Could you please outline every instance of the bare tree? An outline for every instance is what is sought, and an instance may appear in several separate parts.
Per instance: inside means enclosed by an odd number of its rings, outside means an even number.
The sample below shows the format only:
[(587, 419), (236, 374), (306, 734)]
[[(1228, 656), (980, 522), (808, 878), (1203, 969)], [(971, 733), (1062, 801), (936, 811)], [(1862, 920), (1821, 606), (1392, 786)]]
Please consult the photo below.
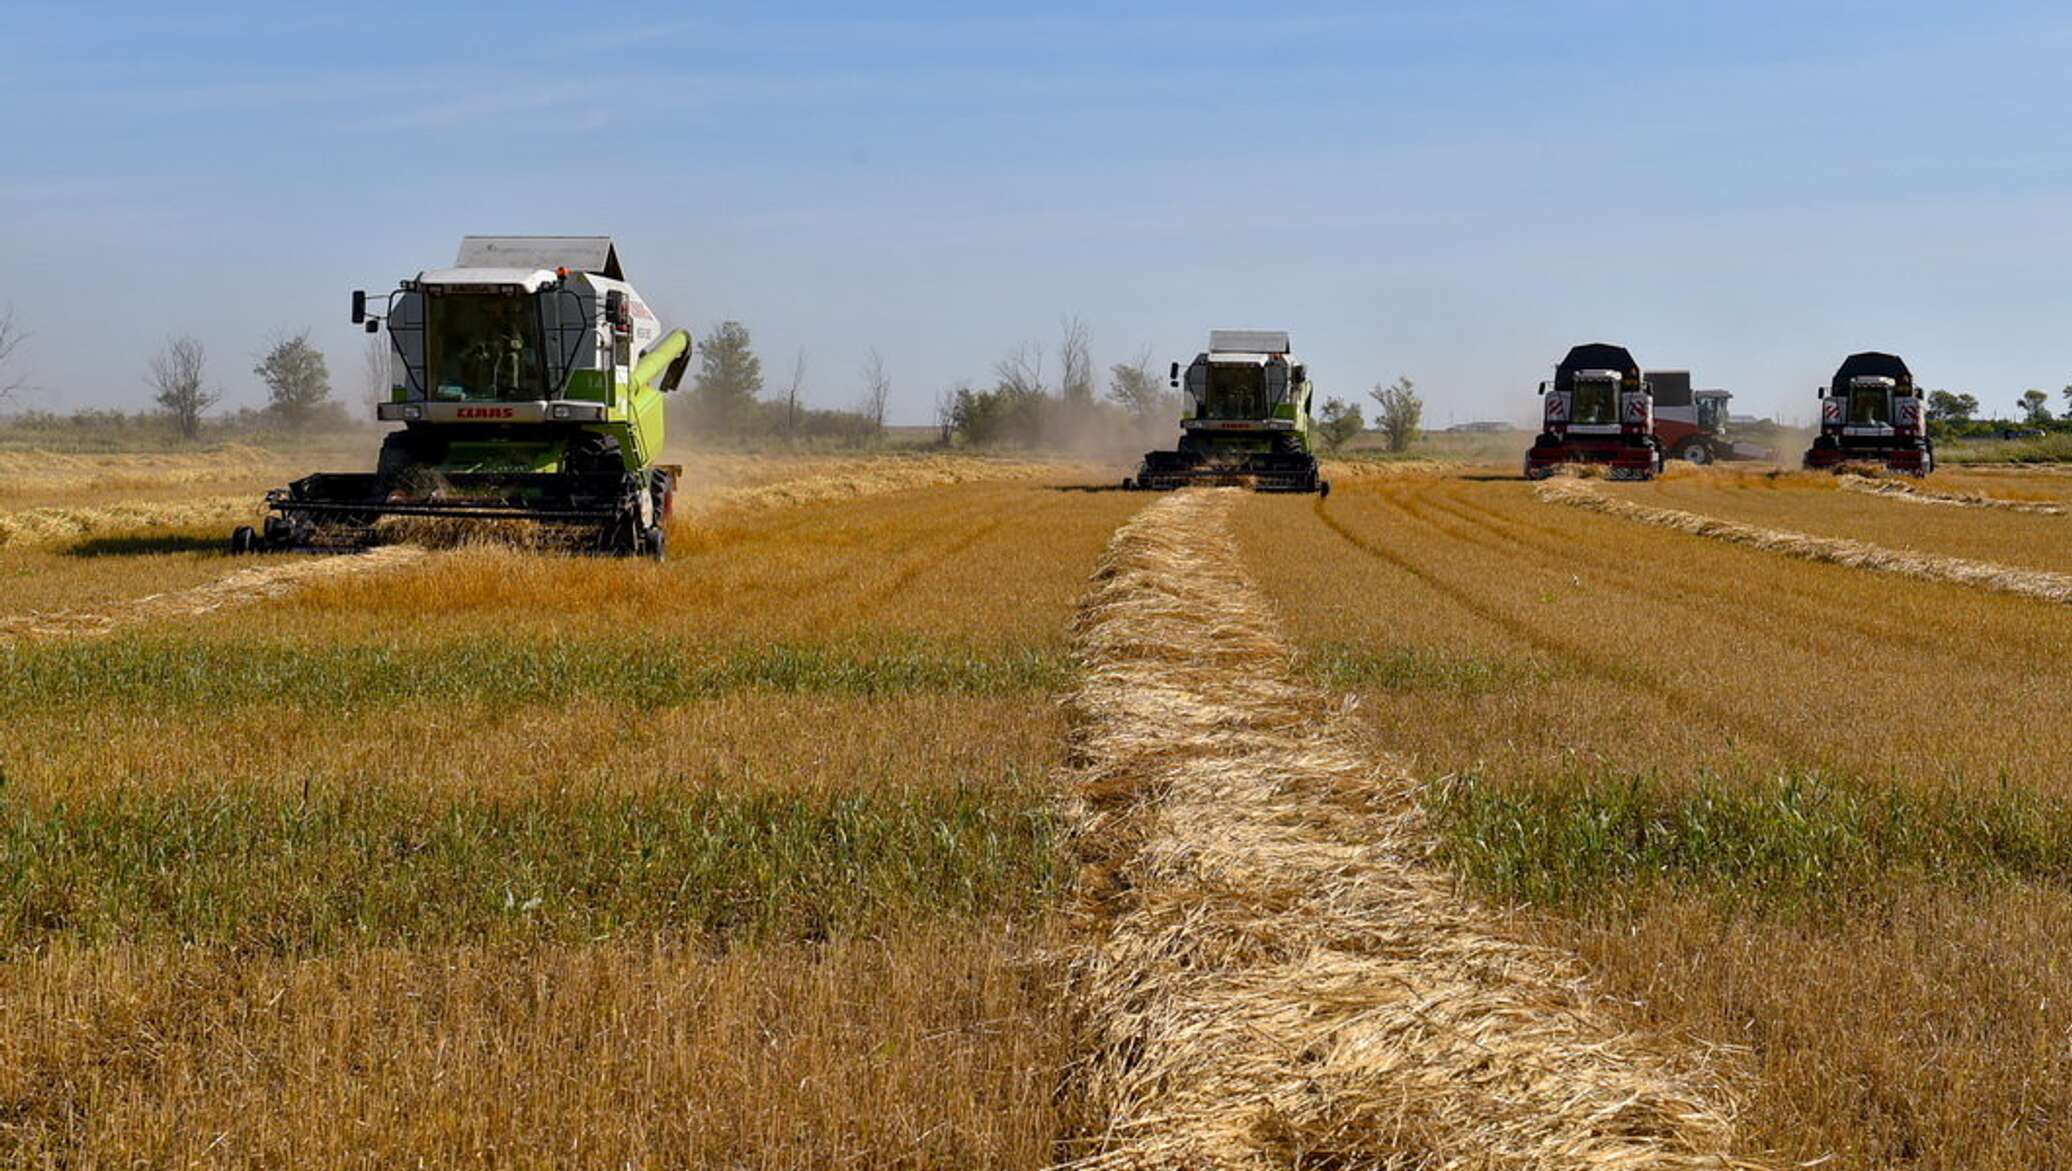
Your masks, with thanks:
[(806, 350), (801, 346), (795, 357), (794, 369), (786, 393), (786, 426), (788, 435), (795, 434), (798, 420), (799, 402), (802, 394), (807, 364)]
[(872, 421), (875, 426), (882, 430), (891, 386), (881, 354), (873, 347), (869, 352), (863, 371), (864, 381), (864, 397), (862, 413)]
[(372, 335), (367, 338), (363, 352), (363, 395), (370, 413), (376, 412), (380, 404), (388, 401), (393, 387), (390, 363), (392, 346), (388, 337)]
[(1075, 314), (1061, 319), (1062, 335), (1060, 343), (1061, 374), (1060, 393), (1066, 403), (1076, 406), (1090, 406), (1094, 397), (1094, 378), (1091, 354), (1091, 335), (1086, 323)]
[(961, 395), (966, 397), (970, 396), (970, 386), (964, 382), (956, 386), (944, 389), (937, 394), (935, 405), (935, 419), (939, 444), (946, 448), (952, 445), (958, 415), (957, 406)]
[(1040, 347), (1029, 343), (1024, 343), (1007, 356), (995, 363), (996, 389), (1017, 396), (1040, 396), (1049, 393), (1043, 376), (1044, 358)]
[(4, 402), (28, 386), (26, 377), (16, 369), (15, 362), (17, 352), (30, 336), (22, 327), (17, 318), (14, 305), (10, 302), (0, 313), (0, 402)]
[(201, 342), (189, 335), (168, 339), (150, 360), (146, 383), (155, 390), (155, 402), (170, 415), (184, 439), (193, 440), (199, 436), (201, 416), (220, 400), (221, 394), (205, 387), (206, 352)]

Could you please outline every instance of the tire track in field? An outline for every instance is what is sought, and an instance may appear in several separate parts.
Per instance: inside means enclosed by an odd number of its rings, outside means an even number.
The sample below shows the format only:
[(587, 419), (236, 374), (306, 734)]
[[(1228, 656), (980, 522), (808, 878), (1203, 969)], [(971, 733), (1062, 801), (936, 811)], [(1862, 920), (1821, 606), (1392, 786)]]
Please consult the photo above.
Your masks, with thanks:
[[(846, 611), (861, 619), (878, 613), (912, 583), (993, 535), (1010, 521), (1034, 514), (1040, 506), (1032, 500), (1012, 509), (996, 508), (977, 525), (964, 524), (964, 515), (946, 514), (940, 524), (908, 534), (910, 538), (892, 549), (870, 554), (882, 558), (888, 553), (916, 552), (901, 559), (888, 575), (868, 585), (837, 592), (821, 600), (813, 610), (813, 623), (827, 622)], [(839, 569), (833, 576), (853, 584), (856, 578), (854, 569)]]
[(247, 606), (287, 595), (313, 582), (394, 569), (420, 561), (428, 551), (416, 545), (393, 545), (358, 554), (302, 557), (281, 563), (244, 568), (204, 585), (134, 599), (104, 611), (55, 611), (0, 617), (0, 639), (97, 636), (144, 623), (195, 616)]
[(1673, 509), (1653, 507), (1607, 497), (1579, 481), (1544, 483), (1535, 491), (1542, 501), (1593, 511), (1709, 539), (1775, 553), (1802, 560), (1890, 574), (2061, 604), (2072, 604), (2072, 575), (2016, 568), (1996, 563), (1892, 549), (1855, 540), (1820, 537), (1788, 530), (1770, 529)]
[[(1670, 700), (1747, 740), (1781, 749), (1791, 746), (1778, 743), (1776, 728), (1768, 722), (1755, 720), (1700, 688), (1681, 685), (1661, 673), (1572, 644), (1440, 577), (1382, 546), (1365, 539), (1331, 514), (1321, 497), (1312, 506), (1318, 518), (1332, 532), (1359, 551), (1398, 569), (1469, 613), (1527, 645), (1578, 667), (1583, 673), (1631, 690)], [(1401, 502), (1384, 496), (1380, 498), (1410, 521), (1447, 537), (1447, 529), (1411, 511)]]
[(1071, 1166), (1088, 1170), (1289, 1168), (1731, 1168), (1732, 1093), (1709, 1057), (1620, 1030), (1570, 955), (1504, 939), (1431, 863), (1414, 781), (1375, 750), (1357, 717), (1298, 680), (1268, 603), (1246, 576), (1230, 522), (1236, 491), (1187, 491), (1162, 498), (1116, 532), (1073, 629), (1086, 680), (1074, 698), (1074, 839), (1087, 864), (1079, 902), (1090, 928), (1070, 967), (1089, 1052), (1075, 1077), (1107, 1115)]
[(1672, 563), (1652, 562), (1650, 576), (1632, 572), (1630, 558), (1622, 559), (1617, 551), (1565, 541), (1555, 529), (1538, 527), (1453, 494), (1431, 507), (1491, 536), (1483, 541), (1462, 532), (1457, 538), (1495, 552), (1508, 546), (1548, 560), (1586, 562), (1586, 568), (1629, 593), (1681, 608), (1695, 595), (1738, 611), (1757, 606), (1793, 623), (1765, 631), (1766, 637), (1801, 652), (1822, 655), (1860, 647), (1868, 640), (1887, 647), (1908, 647), (1980, 662), (1998, 662), (2000, 654), (1972, 640), (1953, 646), (1913, 623), (1845, 607), (1803, 588), (1773, 583), (1759, 596), (1719, 584), (1717, 576), (1680, 571)]

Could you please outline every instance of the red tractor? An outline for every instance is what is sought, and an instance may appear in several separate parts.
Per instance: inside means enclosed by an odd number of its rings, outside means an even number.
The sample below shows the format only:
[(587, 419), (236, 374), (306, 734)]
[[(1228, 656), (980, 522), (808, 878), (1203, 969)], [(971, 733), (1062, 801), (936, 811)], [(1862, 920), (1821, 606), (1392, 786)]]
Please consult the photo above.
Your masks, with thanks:
[(1723, 389), (1693, 389), (1691, 374), (1686, 370), (1657, 370), (1644, 373), (1654, 406), (1654, 436), (1667, 457), (1701, 465), (1730, 460), (1771, 460), (1775, 455), (1769, 448), (1733, 440), (1729, 434), (1728, 405), (1733, 395)]
[(1841, 364), (1830, 386), (1819, 391), (1822, 408), (1820, 432), (1803, 458), (1808, 470), (1830, 469), (1857, 461), (1880, 463), (1892, 471), (1924, 476), (1934, 469), (1934, 448), (1926, 429), (1923, 396), (1905, 362), (1892, 354), (1869, 352), (1852, 355)]
[(1544, 429), (1525, 457), (1524, 472), (1527, 479), (1544, 479), (1564, 464), (1607, 464), (1612, 479), (1650, 480), (1663, 469), (1663, 448), (1656, 437), (1652, 395), (1639, 367), (1627, 349), (1609, 344), (1576, 345), (1557, 367), (1554, 381), (1539, 386), (1544, 402)]

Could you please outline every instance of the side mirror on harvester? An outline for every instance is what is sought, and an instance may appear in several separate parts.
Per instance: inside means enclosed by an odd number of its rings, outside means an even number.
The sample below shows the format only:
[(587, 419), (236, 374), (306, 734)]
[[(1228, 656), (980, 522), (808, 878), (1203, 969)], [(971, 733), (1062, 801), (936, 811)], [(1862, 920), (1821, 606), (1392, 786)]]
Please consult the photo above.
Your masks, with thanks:
[(1292, 369), (1292, 381), (1298, 386), (1307, 382), (1307, 372), (1306, 365), (1302, 364), (1297, 364)]
[(1169, 375), (1169, 387), (1177, 389), (1180, 385), (1180, 367), (1178, 362), (1175, 361), (1170, 364)]
[(356, 290), (352, 293), (351, 306), (351, 322), (356, 325), (366, 324), (366, 293), (362, 290)]
[(630, 331), (631, 317), (627, 300), (623, 292), (616, 290), (608, 290), (606, 297), (605, 310), (607, 323), (615, 332), (625, 333)]

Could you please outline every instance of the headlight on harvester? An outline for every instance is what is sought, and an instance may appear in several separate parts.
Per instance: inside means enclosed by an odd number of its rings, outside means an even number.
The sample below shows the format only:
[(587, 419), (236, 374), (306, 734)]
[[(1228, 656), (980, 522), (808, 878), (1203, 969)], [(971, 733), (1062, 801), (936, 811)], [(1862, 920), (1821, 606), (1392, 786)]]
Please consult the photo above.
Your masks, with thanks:
[(570, 418), (571, 414), (570, 409), (566, 404), (555, 404), (551, 409), (551, 418), (558, 420), (564, 420)]
[(422, 408), (415, 405), (405, 405), (402, 410), (402, 416), (405, 421), (416, 421), (422, 418)]

